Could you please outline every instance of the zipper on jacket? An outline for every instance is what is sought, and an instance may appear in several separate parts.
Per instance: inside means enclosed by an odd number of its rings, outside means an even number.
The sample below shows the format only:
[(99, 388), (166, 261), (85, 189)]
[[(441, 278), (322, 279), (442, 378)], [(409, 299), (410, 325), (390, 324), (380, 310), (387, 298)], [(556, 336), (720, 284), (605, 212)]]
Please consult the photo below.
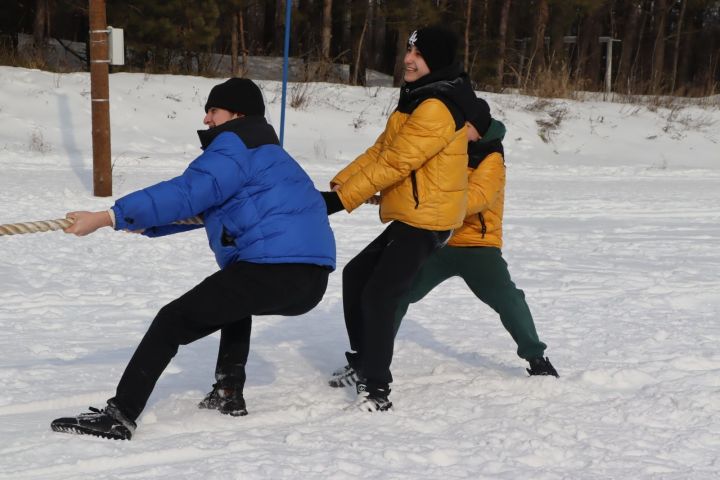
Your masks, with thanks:
[(485, 238), (485, 233), (486, 235), (487, 228), (484, 217), (482, 213), (483, 212), (479, 212), (478, 215), (481, 226), (481, 238)]
[(410, 177), (411, 177), (412, 191), (413, 197), (415, 201), (415, 209), (417, 209), (419, 205), (419, 198), (417, 186), (416, 172), (412, 170)]

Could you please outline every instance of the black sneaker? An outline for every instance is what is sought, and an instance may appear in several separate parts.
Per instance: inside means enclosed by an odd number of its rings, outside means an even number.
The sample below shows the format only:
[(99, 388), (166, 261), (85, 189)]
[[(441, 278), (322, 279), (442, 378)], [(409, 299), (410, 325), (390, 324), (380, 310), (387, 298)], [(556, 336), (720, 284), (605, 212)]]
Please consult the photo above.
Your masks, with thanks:
[(391, 410), (393, 405), (392, 403), (388, 398), (390, 392), (389, 388), (370, 387), (364, 383), (359, 382), (356, 387), (358, 395), (356, 400), (354, 406), (362, 411), (371, 412), (382, 412)]
[(224, 414), (235, 416), (244, 416), (248, 414), (245, 401), (242, 393), (235, 388), (229, 387), (222, 387), (215, 383), (213, 388), (197, 406), (202, 409), (215, 409)]
[(530, 368), (526, 369), (530, 376), (554, 376), (559, 378), (559, 375), (553, 366), (550, 362), (548, 357), (540, 357), (533, 359), (529, 360)]
[(334, 371), (331, 376), (330, 380), (328, 382), (328, 386), (335, 388), (341, 388), (356, 385), (358, 381), (359, 377), (355, 369), (349, 365), (346, 366)]
[(104, 438), (118, 440), (130, 440), (136, 428), (136, 423), (126, 417), (112, 401), (109, 401), (105, 409), (98, 409), (93, 407), (89, 407), (90, 412), (81, 414), (75, 417), (70, 417), (58, 418), (51, 423), (51, 429), (56, 432), (67, 433), (82, 435), (91, 435)]

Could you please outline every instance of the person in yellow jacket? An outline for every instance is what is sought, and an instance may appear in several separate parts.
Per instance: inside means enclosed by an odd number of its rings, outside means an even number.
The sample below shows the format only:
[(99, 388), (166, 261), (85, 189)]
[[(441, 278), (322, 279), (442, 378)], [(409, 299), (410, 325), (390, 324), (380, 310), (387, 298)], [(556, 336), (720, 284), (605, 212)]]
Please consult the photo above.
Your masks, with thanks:
[[(546, 375), (559, 376), (547, 357), (543, 357), (546, 346), (538, 337), (533, 319), (522, 290), (518, 289), (511, 279), (506, 262), (501, 254), (505, 180), (504, 152), (502, 143), (506, 130), (502, 123), (493, 119), (487, 131), (482, 137), (475, 126), (478, 122), (478, 118), (469, 118), (467, 129), (469, 142), (468, 155), (469, 194), (466, 215), (462, 227), (454, 232), (447, 245), (434, 253), (425, 263), (416, 277), (410, 290), (401, 300), (396, 315), (394, 329), (396, 334), (409, 305), (422, 299), (439, 284), (454, 276), (460, 276), (476, 296), (499, 314), (501, 322), (516, 343), (518, 356), (528, 361), (530, 367), (526, 370), (531, 375)], [(476, 99), (477, 103), (483, 105), (479, 110), (484, 109), (487, 104), (483, 99)], [(479, 124), (486, 124), (483, 117)]]
[(357, 380), (357, 406), (363, 411), (385, 411), (392, 407), (389, 397), (392, 376), (390, 370), (394, 340), (393, 323), (400, 299), (408, 292), (414, 278), (428, 257), (447, 242), (453, 229), (462, 227), (467, 201), (467, 159), (466, 108), (475, 97), (471, 84), (455, 60), (458, 41), (454, 33), (439, 26), (421, 28), (411, 34), (404, 60), (404, 79), (397, 108), (388, 119), (385, 129), (371, 147), (336, 175), (331, 182), (332, 191), (323, 193), (329, 214), (345, 209), (350, 212), (380, 192), (379, 206), (381, 222), (390, 224), (382, 233), (348, 263), (343, 270), (343, 307), (351, 351), (347, 352), (348, 366), (333, 374), (330, 386), (344, 386), (344, 378)]

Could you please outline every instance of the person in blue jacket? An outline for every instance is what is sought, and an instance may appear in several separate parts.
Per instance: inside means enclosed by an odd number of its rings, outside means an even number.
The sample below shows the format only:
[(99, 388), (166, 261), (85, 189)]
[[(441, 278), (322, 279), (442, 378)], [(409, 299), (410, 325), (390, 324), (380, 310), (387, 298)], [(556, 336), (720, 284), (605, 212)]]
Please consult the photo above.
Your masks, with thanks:
[[(234, 416), (247, 415), (243, 393), (252, 319), (253, 315), (301, 315), (315, 307), (325, 294), (329, 275), (336, 267), (334, 236), (329, 224), (324, 200), (300, 165), (281, 147), (273, 128), (264, 118), (265, 108), (261, 91), (250, 79), (233, 78), (212, 88), (206, 104), (204, 123), (210, 128), (198, 132), (203, 153), (179, 176), (132, 193), (117, 200), (110, 210), (94, 212), (80, 211), (66, 214), (73, 224), (64, 231), (81, 237), (108, 225), (117, 230), (138, 231), (151, 238), (203, 227), (220, 269), (189, 291), (160, 310), (133, 355), (120, 380), (114, 397), (108, 400), (106, 407), (76, 416), (56, 419), (51, 425), (54, 431), (130, 440), (135, 430), (136, 423), (158, 379), (181, 345), (185, 345), (220, 330), (221, 338), (213, 389), (198, 406)], [(173, 222), (200, 215), (204, 225), (186, 225)]]

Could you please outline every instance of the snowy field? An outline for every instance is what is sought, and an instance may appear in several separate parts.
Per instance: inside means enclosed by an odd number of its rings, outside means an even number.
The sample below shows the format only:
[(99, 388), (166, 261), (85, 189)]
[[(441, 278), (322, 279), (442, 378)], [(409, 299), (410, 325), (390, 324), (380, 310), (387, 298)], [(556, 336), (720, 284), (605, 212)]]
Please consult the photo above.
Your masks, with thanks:
[[(487, 94), (494, 115), (505, 122), (508, 177), (504, 252), (517, 285), (525, 290), (540, 336), (562, 378), (529, 378), (496, 314), (477, 300), (459, 279), (447, 282), (411, 308), (399, 334), (393, 366), (393, 413), (371, 414), (345, 409), (355, 397), (351, 391), (326, 387), (329, 372), (343, 364), (347, 343), (342, 315), (340, 268), (382, 230), (374, 206), (364, 206), (351, 215), (341, 212), (331, 218), (338, 245), (338, 264), (323, 302), (313, 311), (301, 317), (260, 317), (255, 320), (245, 395), (250, 415), (235, 419), (195, 407), (211, 386), (218, 339), (214, 335), (182, 349), (160, 380), (130, 443), (52, 433), (49, 424), (54, 418), (104, 406), (134, 349), (158, 309), (216, 270), (202, 230), (155, 240), (105, 229), (83, 239), (57, 232), (0, 237), (0, 479), (523, 479), (717, 479), (720, 473), (720, 109), (716, 106), (661, 108), (598, 101), (540, 100), (523, 96)], [(0, 67), (0, 224), (62, 217), (70, 210), (108, 208), (114, 200), (92, 197), (89, 76)], [(112, 160), (115, 197), (178, 174), (200, 152), (195, 131), (202, 128), (204, 98), (218, 79), (117, 73), (111, 77)], [(285, 145), (322, 190), (337, 171), (373, 142), (397, 99), (397, 90), (314, 84), (308, 87), (304, 106), (287, 111)], [(280, 83), (262, 82), (276, 128), (280, 118)]]

